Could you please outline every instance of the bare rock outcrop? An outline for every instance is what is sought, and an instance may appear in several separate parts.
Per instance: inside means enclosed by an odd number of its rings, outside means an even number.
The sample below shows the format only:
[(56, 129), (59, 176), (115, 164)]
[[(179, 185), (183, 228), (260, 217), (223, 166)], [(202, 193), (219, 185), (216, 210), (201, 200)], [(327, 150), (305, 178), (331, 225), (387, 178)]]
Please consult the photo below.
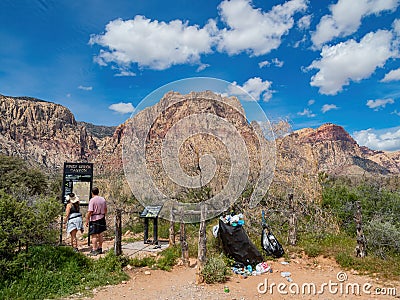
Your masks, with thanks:
[[(60, 172), (65, 161), (83, 162), (94, 162), (96, 175), (123, 174), (122, 153), (122, 141), (129, 121), (116, 127), (97, 126), (82, 122), (77, 122), (69, 109), (57, 104), (29, 97), (11, 97), (0, 95), (0, 153), (11, 156), (16, 156), (52, 172)], [(288, 168), (296, 161), (296, 168), (303, 172), (315, 174), (321, 172), (342, 175), (380, 174), (381, 175), (400, 174), (400, 151), (394, 152), (377, 151), (361, 146), (340, 126), (327, 123), (316, 129), (304, 128), (277, 140), (277, 162), (285, 160), (289, 161)], [(184, 97), (195, 97), (199, 100), (199, 94), (193, 93), (186, 95), (170, 92), (165, 95), (156, 105), (142, 111), (136, 118), (143, 118), (150, 109), (163, 111), (153, 123), (149, 135), (148, 156), (151, 160), (148, 168), (158, 170), (157, 161), (160, 156), (160, 145), (167, 132), (178, 120), (183, 120), (189, 113), (210, 113), (227, 119), (238, 127), (246, 143), (251, 155), (250, 163), (254, 165), (258, 160), (259, 146), (253, 132), (242, 116), (243, 109), (236, 98), (224, 98), (225, 106), (221, 102), (205, 100), (218, 96), (210, 92), (203, 92), (204, 101), (191, 102), (178, 100)], [(223, 149), (219, 141), (203, 135), (196, 138), (199, 145), (197, 155), (190, 147), (193, 138), (183, 145), (180, 160), (187, 173), (193, 172), (196, 156)], [(216, 159), (227, 160), (223, 155)]]
[(53, 171), (59, 170), (62, 166), (64, 161), (89, 161), (98, 154), (98, 148), (94, 139), (87, 131), (84, 126), (79, 126), (70, 110), (58, 104), (32, 98), (22, 97), (9, 97), (0, 95), (0, 153), (7, 155), (20, 157), (34, 165), (40, 166)]

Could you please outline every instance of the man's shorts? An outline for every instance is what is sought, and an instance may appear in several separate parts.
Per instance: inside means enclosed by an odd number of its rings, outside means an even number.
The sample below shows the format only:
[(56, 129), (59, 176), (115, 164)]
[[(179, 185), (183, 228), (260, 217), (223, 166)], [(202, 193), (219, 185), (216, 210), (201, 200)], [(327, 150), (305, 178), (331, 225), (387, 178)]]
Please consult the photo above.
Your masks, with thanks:
[(89, 235), (102, 233), (103, 232), (107, 229), (106, 226), (106, 221), (104, 216), (103, 218), (95, 221), (90, 221), (89, 224)]

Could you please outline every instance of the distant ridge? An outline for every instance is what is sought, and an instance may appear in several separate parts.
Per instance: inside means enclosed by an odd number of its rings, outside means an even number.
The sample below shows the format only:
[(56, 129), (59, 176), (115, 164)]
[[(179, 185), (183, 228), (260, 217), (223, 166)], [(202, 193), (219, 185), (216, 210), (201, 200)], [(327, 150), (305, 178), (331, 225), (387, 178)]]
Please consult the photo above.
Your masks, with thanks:
[[(86, 161), (95, 162), (97, 174), (123, 173), (121, 153), (121, 140), (124, 133), (125, 123), (115, 127), (99, 126), (84, 122), (77, 122), (69, 109), (61, 105), (30, 97), (13, 97), (0, 95), (0, 153), (21, 158), (33, 165), (39, 166), (53, 172), (60, 172), (65, 161)], [(312, 166), (313, 170), (305, 170), (305, 172), (323, 172), (340, 175), (385, 175), (400, 174), (400, 151), (394, 152), (376, 151), (359, 145), (342, 126), (326, 123), (315, 129), (306, 128), (295, 131), (291, 134), (277, 140), (278, 156), (286, 154), (281, 149), (287, 149), (291, 155), (297, 156), (306, 162), (305, 166)], [(165, 97), (164, 102), (169, 100)]]

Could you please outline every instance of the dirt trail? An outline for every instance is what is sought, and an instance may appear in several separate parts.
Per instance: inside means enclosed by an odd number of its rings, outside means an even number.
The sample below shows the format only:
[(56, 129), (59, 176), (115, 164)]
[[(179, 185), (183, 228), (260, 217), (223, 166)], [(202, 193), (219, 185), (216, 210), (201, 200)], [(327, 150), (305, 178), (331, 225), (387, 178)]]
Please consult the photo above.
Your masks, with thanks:
[[(176, 266), (170, 272), (145, 268), (131, 268), (126, 270), (130, 277), (128, 281), (117, 285), (98, 288), (93, 290), (93, 296), (84, 298), (98, 300), (108, 299), (113, 300), (132, 299), (139, 300), (146, 299), (153, 300), (160, 299), (164, 300), (181, 299), (239, 300), (262, 299), (347, 299), (365, 300), (370, 299), (400, 299), (400, 281), (386, 281), (376, 276), (375, 277), (360, 275), (355, 270), (345, 271), (333, 260), (321, 257), (314, 258), (300, 257), (293, 255), (287, 264), (282, 257), (277, 261), (267, 261), (273, 272), (245, 278), (239, 275), (232, 274), (227, 282), (222, 284), (206, 284), (196, 285), (195, 282), (197, 269), (195, 260), (191, 260), (191, 267)], [(80, 251), (86, 255), (91, 250), (86, 246), (87, 240), (80, 240)], [(113, 252), (113, 240), (104, 242), (103, 248)], [(290, 279), (282, 277), (281, 272), (290, 272)], [(80, 295), (75, 295), (68, 299), (74, 299)], [(225, 287), (229, 288), (229, 292), (225, 292)]]
[[(115, 286), (109, 286), (94, 290), (92, 299), (98, 300), (109, 299), (117, 300), (126, 299), (210, 299), (214, 300), (223, 299), (241, 300), (254, 299), (357, 299), (361, 300), (372, 299), (400, 299), (400, 282), (386, 281), (376, 278), (358, 275), (355, 271), (344, 272), (334, 261), (320, 257), (311, 259), (292, 259), (289, 264), (282, 264), (282, 260), (278, 261), (267, 261), (274, 272), (245, 278), (235, 274), (231, 275), (229, 280), (223, 284), (210, 284), (195, 285), (196, 269), (195, 260), (190, 267), (177, 266), (170, 272), (145, 268), (127, 270), (131, 280)], [(291, 282), (281, 276), (281, 272), (290, 272)], [(224, 292), (226, 286), (230, 292)]]

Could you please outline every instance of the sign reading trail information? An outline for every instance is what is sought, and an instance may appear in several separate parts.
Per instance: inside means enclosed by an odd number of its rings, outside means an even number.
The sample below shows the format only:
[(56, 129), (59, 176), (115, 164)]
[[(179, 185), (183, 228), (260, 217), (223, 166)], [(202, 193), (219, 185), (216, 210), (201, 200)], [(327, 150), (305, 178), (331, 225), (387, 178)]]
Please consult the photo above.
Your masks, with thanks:
[(93, 163), (72, 163), (64, 162), (63, 181), (63, 189), (62, 200), (63, 204), (67, 204), (66, 197), (67, 195), (72, 192), (79, 197), (81, 206), (83, 204), (88, 204), (91, 196), (91, 192), (93, 179)]
[[(158, 241), (158, 216), (163, 206), (159, 206), (155, 205), (156, 206), (146, 206), (143, 211), (140, 215), (141, 218), (144, 218), (144, 244), (152, 244), (157, 245), (157, 248), (159, 248)], [(153, 219), (153, 240), (148, 239), (149, 223), (149, 219)]]
[(158, 215), (162, 207), (163, 206), (147, 206), (140, 215), (140, 217), (145, 218), (154, 218), (158, 217)]

